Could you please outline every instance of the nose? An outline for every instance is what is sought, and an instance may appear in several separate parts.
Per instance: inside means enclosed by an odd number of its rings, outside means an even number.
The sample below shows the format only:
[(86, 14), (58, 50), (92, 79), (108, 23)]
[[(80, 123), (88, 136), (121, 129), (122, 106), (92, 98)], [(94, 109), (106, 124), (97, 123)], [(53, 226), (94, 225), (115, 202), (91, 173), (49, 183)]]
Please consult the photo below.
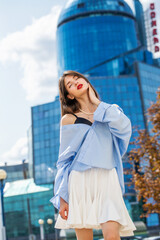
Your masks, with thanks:
[(76, 86), (77, 88), (77, 86), (79, 83), (80, 82), (76, 80), (76, 84), (75, 82)]

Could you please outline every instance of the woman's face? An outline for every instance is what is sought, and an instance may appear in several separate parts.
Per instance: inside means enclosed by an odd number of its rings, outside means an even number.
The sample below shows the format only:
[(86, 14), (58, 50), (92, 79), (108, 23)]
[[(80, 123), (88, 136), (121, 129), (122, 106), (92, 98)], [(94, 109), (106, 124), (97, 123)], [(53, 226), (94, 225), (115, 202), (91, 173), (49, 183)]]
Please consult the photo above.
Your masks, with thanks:
[[(89, 87), (89, 83), (83, 78), (76, 75), (67, 75), (64, 80), (65, 87), (69, 94), (68, 97), (70, 97), (72, 100), (75, 96), (75, 98), (80, 96), (86, 92)], [(79, 87), (77, 86), (80, 85)]]

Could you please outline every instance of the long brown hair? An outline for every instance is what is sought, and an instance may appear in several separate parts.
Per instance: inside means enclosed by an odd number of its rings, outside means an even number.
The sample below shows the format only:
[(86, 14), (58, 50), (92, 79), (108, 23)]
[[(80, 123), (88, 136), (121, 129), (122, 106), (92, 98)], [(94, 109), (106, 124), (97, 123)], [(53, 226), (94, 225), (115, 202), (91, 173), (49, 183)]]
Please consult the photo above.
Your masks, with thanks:
[(64, 82), (64, 80), (67, 75), (76, 76), (83, 78), (88, 82), (94, 91), (97, 98), (100, 99), (100, 98), (96, 90), (95, 89), (86, 77), (82, 74), (78, 72), (71, 70), (66, 70), (68, 71), (64, 71), (62, 76), (60, 77), (59, 82), (59, 96), (61, 107), (61, 117), (66, 114), (69, 113), (74, 113), (78, 111), (80, 107), (80, 105), (78, 101), (74, 98), (73, 100), (68, 98), (67, 95), (69, 94), (65, 87)]

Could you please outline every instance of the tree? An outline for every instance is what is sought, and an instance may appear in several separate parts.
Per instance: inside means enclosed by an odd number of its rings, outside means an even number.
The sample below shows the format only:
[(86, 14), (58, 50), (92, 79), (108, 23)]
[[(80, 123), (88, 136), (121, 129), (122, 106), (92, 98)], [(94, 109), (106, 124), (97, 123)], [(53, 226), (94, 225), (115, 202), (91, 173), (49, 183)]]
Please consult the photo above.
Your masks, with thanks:
[(156, 102), (151, 105), (147, 110), (146, 116), (148, 114), (148, 122), (152, 123), (151, 131), (149, 134), (146, 129), (144, 130), (138, 130), (137, 128), (138, 136), (134, 139), (136, 140), (130, 143), (133, 144), (137, 147), (133, 149), (129, 152), (128, 160), (134, 167), (124, 172), (133, 176), (130, 185), (134, 183), (135, 189), (137, 193), (137, 197), (138, 201), (143, 200), (142, 206), (144, 212), (139, 217), (147, 217), (151, 213), (158, 213), (160, 220), (160, 88), (158, 88), (157, 94), (157, 98)]

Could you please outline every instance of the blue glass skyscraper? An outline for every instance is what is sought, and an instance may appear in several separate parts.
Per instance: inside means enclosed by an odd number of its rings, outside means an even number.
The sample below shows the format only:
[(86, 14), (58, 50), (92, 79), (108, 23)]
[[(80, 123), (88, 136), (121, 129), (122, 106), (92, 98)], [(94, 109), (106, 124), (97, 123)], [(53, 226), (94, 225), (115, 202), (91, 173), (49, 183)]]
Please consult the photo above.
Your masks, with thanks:
[[(109, 1), (103, 0), (97, 0), (95, 1), (89, 0), (83, 1), (70, 1), (63, 9), (58, 20), (57, 33), (57, 45), (58, 69), (59, 75), (63, 73), (64, 69), (73, 69), (82, 72), (100, 63), (127, 51), (134, 49), (138, 46), (135, 27), (135, 18), (129, 6), (124, 1), (110, 0)], [(102, 75), (103, 71), (105, 75), (107, 71), (106, 66), (94, 70), (94, 75)]]
[(56, 164), (59, 147), (59, 130), (60, 112), (60, 108), (58, 98), (53, 102), (47, 103), (42, 105), (34, 106), (32, 108), (32, 128), (32, 146), (29, 152), (32, 152), (32, 158), (30, 155), (29, 164), (32, 168), (32, 173), (30, 169), (30, 176), (33, 176), (36, 184), (52, 183), (54, 179), (55, 175)]
[[(97, 90), (102, 101), (109, 103), (115, 103), (119, 105), (130, 119), (133, 127), (137, 126), (140, 128), (150, 130), (145, 113), (151, 102), (156, 100), (156, 91), (160, 83), (160, 68), (153, 65), (152, 53), (146, 50), (146, 47), (141, 44), (137, 37), (139, 35), (136, 25), (136, 20), (130, 8), (124, 0), (74, 0), (68, 2), (62, 10), (58, 20), (57, 29), (57, 51), (58, 73), (59, 77), (66, 70), (75, 70), (85, 75)], [(49, 183), (54, 180), (54, 175), (47, 169), (54, 169), (58, 156), (60, 108), (59, 101), (57, 96), (54, 102), (32, 107), (32, 139), (33, 161), (33, 175), (36, 183)], [(131, 203), (127, 205), (132, 213), (131, 206), (136, 203), (136, 194), (133, 185), (130, 187), (126, 184), (131, 181), (132, 176), (128, 175), (124, 175), (126, 185), (125, 201)], [(158, 218), (156, 214), (152, 214), (148, 219), (147, 225), (154, 225), (158, 224)], [(126, 155), (123, 159), (124, 169), (131, 168)], [(133, 141), (137, 133), (133, 131), (131, 141)], [(133, 220), (140, 220), (136, 213)], [(134, 146), (129, 145), (128, 150), (129, 152)]]

